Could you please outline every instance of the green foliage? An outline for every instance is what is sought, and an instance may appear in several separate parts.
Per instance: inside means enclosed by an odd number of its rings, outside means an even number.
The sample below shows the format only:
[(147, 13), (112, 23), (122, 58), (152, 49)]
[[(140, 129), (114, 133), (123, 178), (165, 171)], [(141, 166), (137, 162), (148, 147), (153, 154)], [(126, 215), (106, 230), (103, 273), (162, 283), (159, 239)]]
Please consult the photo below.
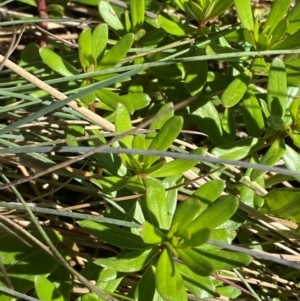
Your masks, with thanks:
[[(52, 177), (34, 179), (29, 185), (16, 186), (28, 203), (35, 202), (40, 209), (56, 208), (57, 216), (49, 218), (47, 210), (38, 218), (54, 245), (76, 268), (67, 269), (54, 251), (53, 256), (38, 247), (25, 245), (16, 234), (0, 224), (0, 299), (10, 301), (22, 298), (1, 290), (11, 286), (17, 292), (34, 296), (43, 301), (69, 301), (75, 298), (70, 288), (79, 281), (88, 288), (75, 301), (101, 301), (105, 299), (96, 288), (103, 290), (112, 299), (144, 301), (181, 300), (227, 297), (231, 300), (246, 295), (245, 290), (226, 279), (236, 276), (246, 283), (248, 278), (239, 274), (238, 268), (249, 265), (258, 277), (265, 273), (267, 279), (283, 279), (294, 288), (279, 289), (254, 285), (253, 289), (247, 284), (252, 295), (257, 290), (257, 300), (291, 300), (299, 282), (291, 269), (288, 273), (280, 266), (263, 260), (258, 270), (246, 248), (276, 253), (282, 244), (272, 245), (272, 241), (294, 243), (290, 238), (298, 238), (299, 230), (268, 228), (271, 216), (299, 223), (299, 175), (290, 172), (300, 170), (300, 92), (299, 25), (300, 2), (292, 6), (292, 1), (274, 0), (268, 10), (261, 11), (249, 0), (173, 0), (165, 1), (133, 0), (123, 1), (121, 5), (114, 1), (100, 0), (49, 1), (46, 8), (50, 18), (66, 18), (65, 12), (74, 10), (76, 16), (84, 6), (91, 13), (84, 29), (73, 29), (65, 32), (78, 31), (78, 46), (65, 41), (55, 42), (49, 39), (45, 48), (29, 43), (20, 54), (19, 65), (70, 98), (56, 102), (57, 95), (37, 84), (37, 88), (21, 78), (7, 70), (0, 71), (0, 97), (3, 104), (0, 109), (1, 179), (16, 178), (15, 170), (8, 166), (4, 155), (9, 155), (14, 165), (24, 165), (23, 174), (51, 168)], [(10, 188), (2, 195), (5, 202), (20, 198), (18, 192)], [(97, 121), (101, 117), (112, 126), (109, 133)], [(65, 107), (70, 100), (75, 100), (80, 111)], [(21, 24), (17, 19), (1, 23), (1, 27)], [(27, 231), (43, 242), (40, 234), (30, 226)], [(100, 214), (109, 219), (108, 224), (94, 220)], [(56, 146), (40, 155), (40, 148), (46, 145)], [(24, 152), (17, 161), (11, 155), (24, 148)], [(17, 4), (35, 6), (35, 1), (23, 0)], [(205, 156), (220, 159), (217, 163), (207, 162)], [(35, 19), (15, 14), (27, 23)], [(70, 216), (62, 218), (59, 214), (69, 209)], [(87, 283), (82, 282), (76, 271), (87, 279)], [(75, 154), (81, 155), (75, 160), (66, 161)], [(277, 165), (287, 168), (278, 173)], [(94, 291), (88, 284), (95, 283)], [(243, 244), (244, 250), (235, 247)], [(64, 24), (57, 19), (54, 24)]]

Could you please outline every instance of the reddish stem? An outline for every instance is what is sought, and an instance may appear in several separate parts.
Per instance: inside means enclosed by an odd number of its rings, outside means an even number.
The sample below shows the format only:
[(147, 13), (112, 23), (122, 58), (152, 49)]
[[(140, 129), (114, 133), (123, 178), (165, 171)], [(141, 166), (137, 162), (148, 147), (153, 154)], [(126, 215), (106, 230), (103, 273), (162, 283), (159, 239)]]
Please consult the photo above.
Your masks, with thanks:
[[(37, 6), (39, 14), (39, 15), (42, 19), (46, 19), (48, 18), (48, 14), (46, 9), (47, 7), (46, 0), (37, 0)], [(47, 37), (46, 33), (43, 32), (42, 35), (40, 42), (40, 46), (43, 47), (47, 46)], [(41, 27), (46, 30), (48, 29), (48, 22), (41, 22)]]

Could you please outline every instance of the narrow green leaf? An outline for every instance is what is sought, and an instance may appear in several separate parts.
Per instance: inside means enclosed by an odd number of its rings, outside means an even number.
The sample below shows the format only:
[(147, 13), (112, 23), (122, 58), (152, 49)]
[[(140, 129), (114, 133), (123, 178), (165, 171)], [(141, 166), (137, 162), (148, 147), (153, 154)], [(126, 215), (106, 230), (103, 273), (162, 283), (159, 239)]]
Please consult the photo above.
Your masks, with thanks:
[(199, 254), (193, 249), (188, 248), (186, 249), (176, 249), (179, 255), (179, 257), (187, 266), (191, 270), (198, 275), (203, 276), (209, 276), (213, 273), (214, 269), (212, 265), (207, 261), (205, 257)]
[(144, 93), (131, 93), (124, 95), (120, 96), (122, 99), (122, 103), (127, 105), (125, 106), (128, 107), (129, 107), (129, 103), (131, 108), (132, 107), (133, 112), (144, 108), (148, 106), (151, 100), (151, 99), (148, 94)]
[(270, 70), (267, 91), (267, 101), (269, 109), (272, 114), (277, 116), (284, 117), (287, 103), (287, 83), (286, 72), (284, 64), (279, 58), (275, 58), (272, 62)]
[(299, 149), (300, 147), (300, 135), (298, 134), (292, 134), (292, 138), (294, 145), (298, 147)]
[(124, 103), (123, 98), (116, 93), (108, 89), (101, 89), (96, 92), (97, 97), (100, 99), (101, 103), (102, 102), (113, 110), (116, 110), (117, 108), (118, 103), (120, 103), (124, 105), (128, 111), (130, 113), (134, 112), (133, 111), (131, 104), (125, 101)]
[(264, 129), (264, 120), (261, 109), (260, 105), (255, 95), (251, 92), (247, 92), (243, 100), (243, 107), (242, 105), (244, 119), (247, 130), (250, 136), (255, 137), (259, 137), (262, 133)]
[(148, 247), (148, 246), (144, 244), (140, 237), (140, 236), (134, 234), (127, 231), (111, 225), (103, 225), (99, 223), (93, 221), (87, 220), (83, 220), (78, 222), (81, 227), (96, 237), (100, 240), (122, 248), (133, 249), (144, 249)]
[(219, 113), (216, 108), (212, 101), (209, 101), (206, 103), (197, 110), (191, 116), (193, 120), (196, 124), (199, 130), (205, 133), (214, 144), (217, 145), (223, 144), (226, 141), (223, 136), (223, 130), (220, 118)]
[(187, 34), (188, 34), (193, 31), (193, 29), (185, 24), (177, 23), (167, 18), (160, 14), (157, 19), (158, 22), (161, 27), (168, 33), (172, 35), (179, 36), (184, 36)]
[[(173, 116), (164, 123), (164, 124), (157, 134), (153, 139), (148, 148), (150, 150), (155, 150), (166, 151), (172, 144), (179, 134), (182, 128), (183, 124), (183, 120), (181, 116)], [(160, 158), (157, 156), (145, 156), (144, 161), (145, 168), (151, 166), (154, 162), (158, 160)]]
[(268, 211), (271, 214), (281, 218), (288, 219), (292, 220), (296, 222), (300, 222), (300, 188), (280, 188), (272, 190), (264, 197)]
[(151, 265), (147, 269), (138, 283), (135, 289), (134, 294), (134, 300), (137, 301), (163, 301), (163, 300), (158, 293), (155, 286), (155, 277), (156, 271), (155, 267)]
[(270, 12), (264, 25), (265, 29), (269, 27), (270, 28), (267, 32), (272, 33), (274, 29), (275, 29), (277, 25), (284, 17), (287, 11), (290, 7), (292, 2), (292, 0), (287, 0), (283, 1), (279, 0), (274, 0), (272, 4)]
[(262, 146), (264, 145), (264, 141), (263, 139), (253, 138), (247, 138), (231, 142), (220, 146), (213, 149), (212, 152), (216, 157), (221, 158), (233, 160), (240, 160), (246, 157), (256, 151)]
[(144, 179), (146, 190), (146, 197), (145, 195), (146, 206), (150, 220), (149, 221), (155, 226), (159, 228), (165, 229), (168, 227), (167, 216), (166, 218), (167, 206), (166, 199), (165, 190), (161, 182), (161, 181), (149, 177)]
[[(167, 163), (158, 169), (148, 174), (149, 176), (158, 178), (165, 177), (173, 176), (177, 175), (181, 175), (181, 174), (195, 166), (198, 162), (198, 161), (189, 160), (181, 159), (176, 159)], [(190, 152), (193, 154), (204, 155), (204, 150), (203, 148), (199, 148)]]
[(242, 24), (242, 26), (250, 31), (254, 31), (254, 21), (252, 9), (252, 5), (250, 0), (234, 0), (235, 7), (239, 18)]
[[(282, 158), (283, 158), (285, 164), (288, 169), (291, 170), (299, 171), (300, 169), (300, 157), (299, 153), (292, 148), (290, 146), (286, 145), (286, 151)], [(300, 181), (300, 176), (299, 178), (295, 178), (299, 181)]]
[(299, 48), (300, 46), (300, 30), (297, 30), (295, 33), (289, 36), (285, 39), (283, 41), (279, 41), (279, 43), (273, 44), (275, 45), (271, 47), (272, 50), (276, 50), (291, 49)]
[(179, 204), (179, 205), (176, 210), (172, 221), (172, 225), (169, 233), (168, 234), (169, 238), (170, 237), (174, 234), (171, 234), (172, 228), (172, 227), (176, 225), (176, 231), (181, 229), (185, 229), (190, 223), (198, 217), (201, 212), (201, 209), (202, 205), (200, 201), (195, 198), (191, 197), (185, 201)]
[(270, 47), (279, 41), (283, 38), (287, 30), (288, 26), (289, 25), (287, 20), (286, 19), (282, 19), (277, 25), (272, 34), (272, 37), (270, 41)]
[(35, 288), (38, 298), (42, 301), (65, 301), (63, 296), (60, 292), (55, 286), (55, 285), (50, 282), (46, 277), (40, 275), (36, 275), (34, 281)]
[(56, 72), (63, 76), (71, 76), (76, 75), (79, 73), (77, 69), (57, 54), (50, 49), (48, 48), (40, 48), (39, 52), (42, 59), (45, 64), (50, 68)]
[(198, 4), (192, 1), (190, 1), (190, 7), (192, 11), (194, 16), (195, 16), (197, 21), (202, 21), (204, 17), (203, 10)]
[(193, 96), (198, 94), (202, 89), (207, 79), (207, 73), (208, 71), (207, 62), (203, 60), (203, 61), (190, 62), (184, 63), (183, 64), (185, 71), (185, 86), (188, 92)]
[(228, 220), (235, 213), (238, 208), (239, 202), (237, 198), (231, 195), (221, 198), (214, 202), (199, 216), (186, 227), (186, 230), (192, 234), (198, 231), (202, 228), (207, 228), (214, 229), (216, 228)]
[[(127, 52), (128, 52), (132, 45), (134, 40), (134, 36), (132, 33), (128, 33), (121, 38), (105, 55), (98, 64), (97, 70), (101, 70), (108, 69), (112, 68), (124, 58)], [(102, 0), (100, 3), (103, 2)]]
[(115, 31), (116, 33), (121, 34), (124, 32), (124, 28), (122, 23), (110, 3), (104, 0), (102, 0), (99, 2), (98, 9), (100, 14), (103, 19), (108, 25), (111, 29)]
[(189, 238), (183, 237), (180, 239), (181, 238), (180, 231), (177, 232), (175, 236), (179, 238), (178, 244), (174, 245), (174, 246), (176, 249), (181, 248), (187, 248), (196, 247), (201, 245), (207, 242), (210, 237), (211, 233), (211, 229), (207, 228), (203, 228), (191, 235)]
[(157, 263), (156, 276), (156, 287), (159, 293), (163, 298), (164, 300), (169, 301), (178, 300), (178, 295), (180, 295), (183, 301), (187, 301), (187, 297), (185, 291), (184, 285), (181, 276), (175, 267), (171, 252), (167, 248), (162, 251)]
[(92, 37), (90, 28), (85, 28), (80, 34), (78, 40), (78, 46), (81, 50), (83, 55), (84, 61), (82, 65), (83, 69), (85, 67), (86, 69), (89, 65), (89, 57), (92, 53)]
[(226, 108), (224, 112), (223, 116), (221, 120), (222, 125), (224, 134), (224, 136), (226, 136), (228, 142), (231, 141), (233, 141), (236, 137), (236, 128), (234, 116), (230, 108)]
[[(278, 138), (273, 143), (266, 153), (260, 161), (259, 164), (266, 165), (274, 166), (282, 157), (285, 153), (286, 150), (285, 145), (284, 139)], [(250, 177), (252, 181), (255, 181), (255, 179), (262, 175), (266, 173), (265, 171), (257, 170), (253, 170)]]
[(226, 107), (231, 107), (237, 104), (242, 98), (246, 92), (251, 79), (252, 75), (250, 71), (246, 71), (246, 72), (239, 74), (228, 86), (223, 93), (221, 97), (222, 104)]
[(224, 189), (224, 181), (220, 180), (210, 180), (197, 189), (190, 197), (200, 200), (202, 204), (202, 208), (206, 209), (205, 208), (216, 200), (220, 197)]
[(153, 226), (153, 225), (146, 221), (142, 224), (142, 225), (140, 230), (142, 239), (146, 244), (160, 244), (166, 240), (166, 235), (157, 228)]
[(144, 21), (145, 7), (145, 0), (130, 0), (130, 8), (131, 16), (132, 26), (137, 28), (138, 29), (142, 27)]
[(176, 262), (175, 263), (176, 269), (180, 272), (183, 278), (186, 288), (196, 297), (200, 299), (205, 299), (213, 296), (215, 289), (212, 279), (210, 277), (206, 277), (200, 276), (191, 271), (186, 265)]
[(252, 258), (250, 255), (241, 253), (221, 250), (213, 250), (205, 251), (201, 249), (201, 247), (198, 248), (194, 250), (198, 253), (198, 254), (203, 256), (213, 267), (216, 270), (226, 270), (234, 268), (236, 268), (247, 265), (251, 262)]
[(204, 19), (206, 20), (213, 19), (217, 17), (230, 7), (233, 3), (233, 0), (217, 0), (213, 1), (210, 1), (210, 5), (207, 8), (205, 12)]
[(300, 12), (300, 2), (296, 3), (288, 13), (287, 15), (287, 19), (289, 24), (287, 30), (287, 32), (289, 35), (293, 35), (300, 27), (300, 22), (299, 18)]
[[(84, 126), (80, 125), (67, 125), (67, 127), (65, 131), (67, 140), (68, 139), (72, 139), (73, 138), (80, 137), (84, 136), (85, 128)], [(80, 143), (77, 141), (68, 141), (67, 144), (69, 146), (79, 146)]]
[[(131, 119), (129, 113), (127, 109), (123, 104), (119, 103), (117, 106), (115, 121), (116, 132), (124, 132), (128, 131), (132, 129)], [(120, 140), (120, 143), (124, 144), (128, 149), (132, 148), (132, 141), (133, 137), (132, 135), (128, 135), (126, 136)]]
[(108, 28), (107, 24), (100, 24), (96, 26), (92, 33), (92, 53), (97, 62), (101, 59), (104, 53), (105, 49), (107, 45), (108, 39)]
[(121, 254), (115, 257), (103, 258), (99, 258), (93, 261), (98, 265), (116, 270), (116, 271), (128, 273), (140, 271), (142, 269), (151, 262), (158, 252), (159, 250), (155, 248), (150, 249), (134, 251), (129, 253)]

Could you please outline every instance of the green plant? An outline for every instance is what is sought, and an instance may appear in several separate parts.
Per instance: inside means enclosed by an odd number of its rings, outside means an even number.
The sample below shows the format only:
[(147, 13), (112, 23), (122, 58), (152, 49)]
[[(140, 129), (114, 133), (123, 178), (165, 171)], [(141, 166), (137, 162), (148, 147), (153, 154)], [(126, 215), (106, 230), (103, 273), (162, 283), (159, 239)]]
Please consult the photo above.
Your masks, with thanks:
[[(0, 56), (7, 69), (0, 71), (0, 115), (1, 208), (7, 208), (9, 219), (0, 213), (0, 299), (6, 301), (19, 299), (48, 301), (153, 300), (189, 300), (209, 298), (246, 298), (258, 300), (293, 300), (300, 295), (297, 285), (299, 264), (293, 262), (298, 246), (300, 157), (298, 153), (299, 145), (299, 16), (300, 3), (276, 0), (267, 9), (247, 0), (192, 0), (154, 1), (147, 0), (109, 1), (100, 0), (47, 1), (49, 20), (37, 19), (36, 1), (28, 0), (4, 3), (14, 14), (0, 22), (0, 31), (15, 32), (20, 23), (31, 24), (25, 29), (24, 49), (13, 56), (18, 66)], [(40, 48), (34, 43), (45, 42), (43, 37), (31, 40), (33, 23), (43, 21), (54, 24), (45, 48)], [(78, 45), (61, 37), (63, 30), (78, 34)], [(84, 21), (84, 30), (73, 26)], [(278, 169), (277, 165), (284, 165), (287, 169)], [(252, 263), (250, 255), (258, 259)], [(81, 17), (72, 19), (66, 15)], [(17, 227), (20, 222), (24, 228)]]

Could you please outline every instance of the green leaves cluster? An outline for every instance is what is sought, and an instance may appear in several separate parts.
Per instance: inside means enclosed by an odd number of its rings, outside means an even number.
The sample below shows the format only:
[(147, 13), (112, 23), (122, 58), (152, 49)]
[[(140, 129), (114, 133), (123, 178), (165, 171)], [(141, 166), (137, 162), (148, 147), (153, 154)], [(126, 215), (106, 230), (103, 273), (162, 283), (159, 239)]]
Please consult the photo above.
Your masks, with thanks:
[[(232, 217), (238, 207), (238, 199), (233, 196), (220, 197), (224, 187), (223, 181), (213, 180), (202, 186), (189, 198), (178, 206), (174, 214), (171, 214), (173, 206), (168, 200), (164, 187), (158, 180), (149, 177), (143, 180), (146, 190), (146, 195), (135, 206), (140, 207), (142, 211), (139, 215), (140, 220), (144, 220), (137, 234), (112, 226), (105, 226), (92, 221), (86, 220), (80, 222), (81, 227), (101, 240), (124, 249), (120, 254), (114, 257), (95, 259), (94, 263), (107, 269), (111, 269), (124, 273), (140, 272), (146, 268), (142, 278), (137, 286), (133, 291), (136, 300), (143, 300), (146, 293), (150, 301), (157, 293), (165, 300), (187, 300), (186, 287), (199, 298), (215, 288), (212, 279), (207, 277), (217, 270), (224, 269), (230, 269), (249, 264), (251, 257), (245, 254), (225, 251), (207, 244), (208, 238), (229, 242), (233, 239), (231, 231), (226, 229), (225, 222)], [(197, 289), (198, 283), (203, 289)], [(150, 282), (149, 278), (155, 280)]]

